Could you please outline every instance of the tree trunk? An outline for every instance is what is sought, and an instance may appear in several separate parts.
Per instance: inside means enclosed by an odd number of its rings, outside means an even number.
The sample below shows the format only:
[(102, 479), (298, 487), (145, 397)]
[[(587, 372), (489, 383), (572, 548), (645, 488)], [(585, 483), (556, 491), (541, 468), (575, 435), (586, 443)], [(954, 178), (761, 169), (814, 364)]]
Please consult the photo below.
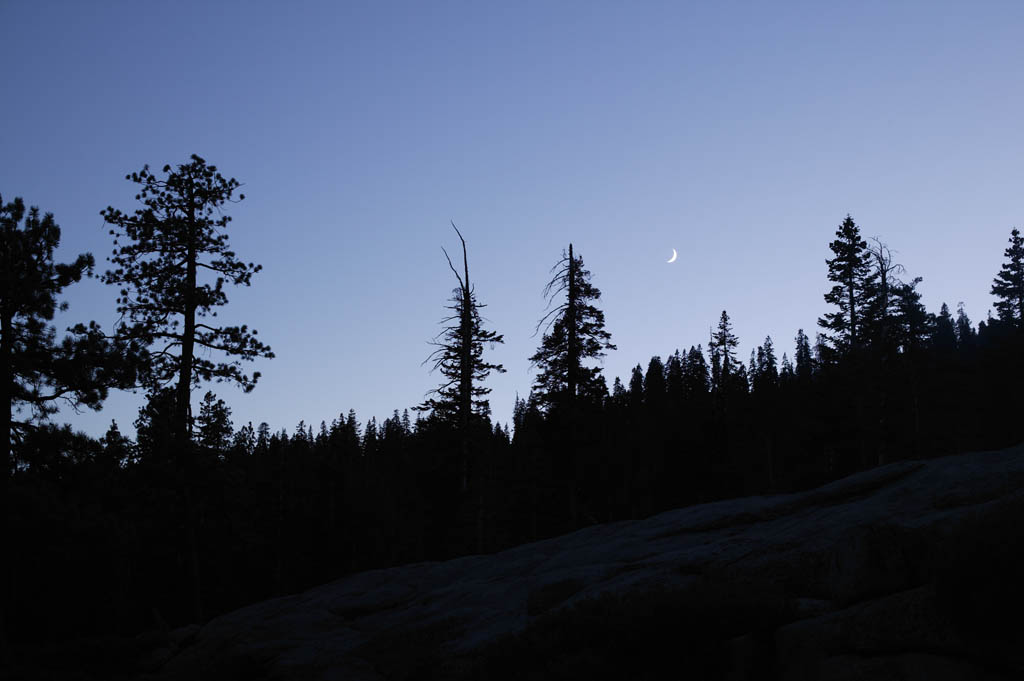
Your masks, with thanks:
[(850, 320), (850, 351), (855, 350), (858, 344), (857, 331), (857, 319), (855, 307), (855, 284), (852, 272), (848, 284), (848, 297)]
[(487, 476), (486, 475), (482, 464), (478, 466), (476, 522), (476, 553), (481, 555), (485, 552), (484, 543), (484, 527), (485, 515), (484, 510), (485, 506), (484, 491)]
[(286, 594), (285, 581), (285, 561), (286, 549), (285, 545), (286, 505), (286, 482), (287, 478), (286, 459), (286, 449), (283, 445), (278, 451), (278, 465), (277, 478), (278, 484), (277, 495), (275, 544), (276, 552), (274, 566), (274, 587), (276, 595), (281, 596)]
[(569, 248), (568, 283), (566, 318), (567, 334), (567, 416), (569, 423), (569, 436), (566, 454), (567, 458), (569, 511), (571, 529), (576, 529), (578, 522), (578, 504), (576, 484), (577, 478), (576, 446), (577, 442), (577, 399), (580, 363), (580, 354), (578, 336), (578, 299), (576, 266), (572, 243)]
[[(0, 536), (9, 547), (9, 485), (12, 472), (13, 450), (12, 422), (13, 346), (13, 316), (4, 312), (0, 321), (0, 427), (5, 437), (0, 468)], [(7, 633), (9, 607), (12, 601), (12, 584), (10, 559), (0, 560), (0, 666), (10, 661), (10, 650)]]
[(338, 564), (337, 550), (338, 544), (336, 536), (337, 534), (337, 517), (336, 488), (334, 471), (329, 468), (326, 472), (328, 479), (328, 509), (327, 528), (326, 535), (323, 540), (326, 546), (325, 552), (327, 559), (327, 563), (332, 570), (336, 568)]
[(198, 541), (198, 522), (193, 490), (196, 477), (194, 453), (191, 446), (191, 435), (189, 427), (191, 382), (196, 326), (196, 307), (195, 292), (197, 284), (197, 262), (195, 200), (194, 193), (189, 191), (189, 216), (187, 241), (184, 322), (175, 406), (175, 444), (182, 477), (182, 493), (185, 510), (187, 550), (192, 591), (191, 595), (193, 616), (196, 622), (204, 621)]
[(566, 317), (567, 339), (567, 396), (569, 405), (575, 404), (578, 386), (578, 372), (580, 360), (579, 354), (577, 333), (578, 329), (577, 311), (578, 303), (578, 293), (576, 289), (576, 266), (571, 242), (569, 248), (568, 283)]
[(469, 466), (469, 424), (472, 405), (472, 333), (471, 302), (467, 285), (464, 289), (463, 308), (461, 324), (460, 375), (460, 389), (459, 422), (461, 458), (461, 487), (463, 494), (468, 490)]
[(471, 290), (468, 269), (468, 259), (465, 242), (459, 234), (463, 249), (464, 277), (462, 284), (462, 307), (460, 319), (460, 398), (459, 402), (461, 465), (461, 487), (463, 494), (468, 490), (469, 464), (469, 424), (472, 407), (472, 382), (473, 370), (472, 361), (473, 323)]
[[(5, 493), (7, 480), (11, 473), (13, 439), (12, 426), (12, 400), (13, 368), (12, 364), (13, 348), (13, 317), (4, 313), (0, 322), (0, 428), (4, 435), (2, 468), (0, 472), (3, 476), (3, 485), (0, 489)], [(6, 494), (2, 495), (0, 501), (5, 503)], [(0, 511), (6, 510), (5, 505)]]
[(539, 514), (540, 494), (541, 476), (539, 463), (536, 448), (532, 446), (528, 450), (528, 469), (526, 476), (529, 485), (530, 503), (530, 541), (536, 541), (539, 537)]

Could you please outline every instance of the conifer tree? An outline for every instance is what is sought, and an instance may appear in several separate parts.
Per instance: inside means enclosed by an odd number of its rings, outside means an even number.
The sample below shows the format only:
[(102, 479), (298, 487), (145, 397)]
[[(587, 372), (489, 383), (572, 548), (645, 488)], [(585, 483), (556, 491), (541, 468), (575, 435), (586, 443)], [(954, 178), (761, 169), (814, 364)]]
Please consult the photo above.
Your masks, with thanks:
[(818, 320), (818, 324), (826, 331), (824, 335), (828, 348), (841, 356), (861, 348), (865, 338), (865, 319), (873, 291), (873, 277), (871, 267), (871, 254), (866, 241), (861, 237), (859, 228), (849, 214), (837, 230), (835, 240), (829, 244), (835, 258), (825, 260), (828, 266), (828, 279), (836, 285), (824, 296), (826, 302), (836, 306), (838, 310), (827, 313)]
[[(114, 358), (95, 324), (76, 326), (74, 333), (58, 342), (56, 329), (50, 324), (57, 310), (65, 310), (68, 304), (57, 301), (64, 288), (91, 274), (95, 262), (91, 254), (81, 254), (72, 263), (54, 263), (54, 252), (60, 244), (61, 230), (50, 213), (41, 216), (37, 206), (27, 209), (19, 196), (6, 205), (0, 195), (0, 536), (7, 543), (7, 486), (13, 467), (13, 447), (41, 421), (56, 411), (60, 402), (77, 409), (82, 406), (98, 410), (106, 394)], [(6, 624), (3, 620), (11, 583), (4, 560), (0, 574), (0, 665), (6, 652)]]
[(146, 403), (139, 409), (137, 418), (134, 422), (138, 447), (141, 456), (151, 460), (158, 460), (164, 464), (169, 454), (166, 449), (165, 444), (172, 437), (174, 413), (174, 387), (168, 387), (148, 392)]
[(265, 455), (269, 452), (270, 440), (272, 436), (268, 422), (261, 422), (257, 428), (256, 434), (255, 453)]
[(430, 410), (438, 420), (456, 424), (459, 432), (460, 450), (461, 490), (465, 492), (468, 486), (470, 447), (470, 423), (475, 418), (489, 414), (489, 403), (484, 397), (492, 391), (481, 384), (491, 372), (505, 373), (503, 365), (488, 362), (483, 359), (483, 347), (486, 342), (493, 348), (494, 344), (504, 342), (503, 335), (484, 329), (479, 309), (485, 306), (477, 302), (475, 288), (470, 281), (466, 243), (458, 228), (452, 223), (462, 245), (463, 263), (462, 273), (456, 270), (446, 250), (442, 249), (459, 286), (454, 291), (448, 309), (452, 313), (441, 322), (447, 325), (432, 342), (436, 348), (426, 361), (433, 362), (432, 370), (439, 370), (445, 382), (431, 393), (436, 396), (424, 401), (417, 409)]
[(958, 312), (955, 327), (958, 350), (965, 352), (971, 352), (975, 349), (977, 338), (979, 332), (975, 330), (970, 319), (966, 313), (962, 301), (958, 305)]
[[(81, 254), (72, 263), (54, 263), (54, 253), (60, 244), (61, 231), (50, 212), (41, 216), (38, 207), (26, 208), (20, 197), (5, 205), (0, 197), (0, 357), (0, 444), (2, 451), (0, 475), (5, 482), (11, 471), (10, 451), (15, 441), (29, 429), (33, 421), (39, 421), (54, 413), (61, 403), (75, 409), (83, 407), (99, 409), (111, 385), (130, 386), (134, 378), (130, 361), (134, 349), (128, 345), (115, 346), (106, 341), (97, 324), (77, 325), (58, 343), (56, 330), (50, 323), (58, 310), (67, 310), (67, 303), (58, 300), (64, 288), (91, 275), (95, 260), (91, 254)], [(15, 419), (15, 415), (26, 411), (24, 418)]]
[(784, 352), (781, 362), (780, 376), (779, 379), (781, 385), (787, 386), (792, 384), (795, 379), (795, 371), (793, 366), (786, 353)]
[[(101, 211), (116, 245), (110, 260), (116, 268), (105, 273), (104, 282), (120, 287), (117, 311), (125, 317), (117, 335), (141, 341), (150, 347), (147, 378), (152, 388), (175, 384), (175, 437), (181, 455), (186, 456), (189, 428), (191, 390), (202, 381), (235, 382), (247, 392), (253, 389), (261, 373), (244, 374), (239, 363), (260, 357), (273, 358), (273, 352), (246, 326), (216, 326), (206, 320), (217, 315), (216, 309), (228, 303), (224, 284), (249, 286), (252, 277), (262, 266), (241, 262), (229, 248), (226, 230), (232, 218), (222, 212), (223, 205), (245, 199), (243, 194), (234, 199), (235, 190), (241, 185), (234, 178), (226, 179), (200, 156), (192, 155), (190, 163), (163, 167), (164, 178), (158, 177), (147, 166), (125, 178), (141, 186), (136, 197), (144, 206), (130, 215), (110, 206)], [(218, 363), (198, 351), (220, 352), (224, 359)], [(204, 272), (214, 279), (204, 283)]]
[(207, 391), (200, 405), (200, 413), (196, 419), (197, 431), (197, 442), (202, 446), (214, 452), (221, 454), (227, 450), (231, 439), (233, 427), (230, 417), (231, 411), (222, 399), (217, 398), (213, 392)]
[(657, 408), (664, 404), (666, 396), (666, 390), (665, 367), (659, 356), (654, 356), (650, 361), (644, 379), (644, 399), (646, 404), (652, 408)]
[(602, 358), (607, 350), (614, 350), (610, 334), (604, 329), (604, 313), (594, 305), (602, 294), (591, 282), (591, 273), (583, 267), (583, 259), (575, 254), (571, 243), (569, 249), (552, 269), (554, 276), (545, 287), (544, 294), (549, 300), (549, 307), (560, 295), (565, 294), (565, 301), (550, 309), (538, 323), (537, 330), (547, 326), (540, 347), (529, 360), (541, 370), (533, 383), (537, 397), (547, 407), (572, 407), (581, 398), (592, 398), (603, 391), (599, 367), (586, 367), (585, 360)]
[(622, 406), (626, 404), (628, 400), (628, 394), (625, 387), (622, 383), (620, 377), (616, 376), (613, 383), (611, 395), (615, 405)]
[(367, 423), (363, 434), (362, 443), (362, 451), (363, 455), (372, 459), (377, 452), (379, 443), (377, 422), (375, 417), (371, 417)]
[(709, 331), (709, 343), (710, 365), (710, 384), (713, 392), (719, 392), (723, 383), (722, 368), (722, 360), (721, 355), (718, 351), (713, 332)]
[(525, 423), (527, 410), (527, 401), (519, 396), (517, 391), (514, 402), (512, 424), (514, 435), (519, 436)]
[(811, 347), (808, 336), (804, 333), (803, 329), (799, 329), (795, 341), (796, 345), (795, 358), (795, 375), (798, 381), (805, 384), (810, 381), (814, 368), (814, 361)]
[(196, 154), (189, 163), (163, 167), (161, 178), (146, 167), (125, 177), (140, 186), (136, 199), (143, 204), (131, 215), (109, 206), (101, 212), (114, 237), (113, 270), (108, 270), (102, 280), (120, 288), (116, 306), (123, 319), (115, 335), (144, 345), (148, 350), (145, 381), (154, 394), (174, 384), (171, 438), (181, 472), (192, 588), (193, 617), (203, 620), (202, 590), (200, 585), (196, 511), (192, 497), (196, 474), (191, 441), (191, 391), (201, 383), (211, 381), (237, 383), (247, 392), (252, 390), (261, 374), (245, 375), (240, 362), (273, 357), (270, 347), (257, 340), (257, 332), (245, 326), (216, 326), (211, 319), (227, 301), (225, 283), (247, 286), (261, 266), (241, 261), (229, 247), (226, 230), (232, 218), (223, 212), (224, 205), (242, 200), (244, 195), (233, 198), (239, 181), (225, 178)]
[(1019, 329), (1024, 329), (1024, 240), (1018, 228), (1014, 228), (1009, 239), (1010, 244), (1003, 253), (1007, 260), (995, 278), (990, 292), (998, 298), (995, 306), (1001, 321), (1011, 324)]
[(638, 364), (632, 370), (628, 389), (630, 406), (638, 410), (643, 403), (644, 397), (644, 377), (642, 365)]
[(773, 391), (778, 385), (779, 379), (778, 366), (771, 337), (767, 336), (762, 346), (757, 347), (756, 360), (756, 372), (752, 364), (751, 377), (754, 391), (761, 393)]
[[(594, 305), (602, 293), (591, 283), (591, 275), (571, 245), (552, 269), (553, 275), (542, 292), (548, 299), (548, 311), (538, 322), (535, 333), (544, 328), (541, 344), (529, 361), (540, 370), (534, 381), (534, 395), (548, 415), (562, 423), (554, 463), (558, 471), (556, 475), (567, 485), (570, 527), (576, 527), (580, 517), (580, 501), (588, 492), (581, 487), (587, 483), (581, 474), (580, 445), (589, 432), (580, 427), (590, 412), (581, 407), (600, 407), (607, 396), (607, 385), (598, 366), (586, 366), (585, 361), (603, 358), (607, 350), (615, 349), (604, 326), (604, 313)], [(564, 302), (555, 303), (564, 295)]]
[(453, 227), (460, 238), (463, 254), (462, 273), (456, 270), (447, 252), (442, 249), (458, 284), (447, 307), (452, 313), (442, 320), (443, 331), (430, 343), (436, 347), (426, 361), (433, 363), (432, 369), (440, 372), (445, 382), (431, 392), (432, 396), (416, 408), (432, 411), (435, 418), (457, 424), (461, 430), (466, 430), (472, 417), (487, 411), (488, 403), (484, 396), (492, 391), (480, 384), (492, 372), (505, 373), (503, 365), (486, 362), (483, 358), (484, 343), (492, 345), (504, 342), (503, 336), (483, 328), (480, 310), (485, 306), (477, 301), (475, 287), (470, 281), (465, 240), (453, 222)]
[(734, 391), (741, 393), (747, 393), (750, 389), (750, 381), (746, 367), (742, 362), (738, 362), (738, 368), (732, 376), (732, 383)]
[(112, 420), (110, 426), (105, 434), (99, 441), (104, 450), (104, 458), (107, 464), (113, 469), (121, 468), (131, 463), (134, 458), (134, 446), (131, 440), (120, 432), (116, 420)]
[(948, 305), (944, 302), (941, 306), (939, 314), (935, 317), (935, 321), (931, 340), (931, 344), (934, 349), (944, 354), (949, 354), (955, 351), (957, 344), (955, 327), (955, 323), (951, 315)]
[(303, 418), (296, 425), (293, 435), (291, 439), (292, 444), (304, 447), (311, 444), (312, 438), (311, 428), (307, 426)]
[(675, 404), (680, 403), (684, 398), (685, 391), (684, 386), (684, 367), (685, 359), (677, 348), (672, 356), (671, 355), (666, 363), (665, 369), (666, 383), (666, 391), (669, 401)]
[(711, 388), (709, 368), (701, 346), (692, 346), (687, 353), (684, 368), (684, 393), (687, 401), (697, 401), (706, 398)]
[(897, 276), (905, 271), (904, 265), (894, 262), (895, 253), (886, 244), (874, 236), (867, 250), (872, 269), (865, 293), (865, 304), (862, 310), (862, 336), (865, 342), (869, 342), (874, 345), (877, 353), (883, 357), (888, 357), (894, 350), (898, 340), (894, 339), (896, 320), (900, 313), (900, 294), (904, 284)]
[[(8, 487), (13, 468), (13, 447), (35, 430), (34, 426), (56, 411), (60, 403), (77, 410), (82, 407), (99, 409), (111, 384), (130, 385), (134, 379), (132, 372), (133, 347), (127, 344), (117, 347), (109, 343), (95, 323), (76, 325), (71, 334), (58, 341), (56, 329), (50, 324), (58, 310), (67, 310), (67, 304), (58, 300), (64, 288), (92, 274), (94, 259), (90, 253), (81, 254), (71, 263), (54, 263), (54, 253), (60, 244), (61, 231), (51, 212), (41, 216), (37, 207), (26, 208), (20, 197), (5, 205), (0, 196), (0, 540), (8, 544)], [(7, 651), (7, 613), (12, 585), (9, 560), (0, 560), (0, 665), (4, 664)]]
[(736, 358), (736, 350), (739, 344), (739, 340), (732, 331), (731, 322), (726, 310), (722, 310), (717, 329), (712, 335), (712, 347), (713, 363), (718, 369), (719, 373), (715, 387), (718, 391), (727, 391), (738, 385), (737, 378), (741, 364)]
[(831, 350), (828, 345), (828, 339), (823, 333), (817, 332), (814, 346), (812, 352), (812, 366), (816, 371), (826, 362), (829, 357)]
[(256, 450), (256, 433), (251, 421), (237, 430), (232, 439), (232, 443), (231, 447), (233, 455), (238, 456), (252, 456)]
[(894, 339), (902, 353), (917, 353), (926, 347), (928, 339), (932, 336), (935, 322), (934, 317), (927, 312), (921, 300), (921, 296), (916, 287), (923, 280), (919, 276), (908, 283), (900, 283), (894, 291), (896, 304), (896, 310)]

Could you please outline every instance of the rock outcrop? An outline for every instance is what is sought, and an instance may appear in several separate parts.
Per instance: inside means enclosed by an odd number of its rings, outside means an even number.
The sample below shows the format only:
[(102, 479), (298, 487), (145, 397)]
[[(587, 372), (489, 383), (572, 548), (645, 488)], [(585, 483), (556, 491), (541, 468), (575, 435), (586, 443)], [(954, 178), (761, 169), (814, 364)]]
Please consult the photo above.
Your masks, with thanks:
[(738, 499), (677, 510), (643, 520), (602, 525), (490, 555), (365, 572), (291, 596), (260, 603), (214, 619), (192, 635), (147, 679), (202, 679), (626, 678), (825, 679), (1024, 679), (1024, 446), (1008, 450), (891, 464), (800, 494)]

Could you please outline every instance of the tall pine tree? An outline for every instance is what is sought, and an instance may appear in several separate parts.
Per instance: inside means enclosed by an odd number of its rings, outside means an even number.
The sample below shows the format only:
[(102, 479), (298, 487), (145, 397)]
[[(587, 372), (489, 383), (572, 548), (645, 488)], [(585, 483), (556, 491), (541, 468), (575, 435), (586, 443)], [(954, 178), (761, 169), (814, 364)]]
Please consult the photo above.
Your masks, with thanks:
[(900, 315), (900, 297), (904, 283), (898, 278), (905, 270), (904, 266), (894, 260), (895, 254), (886, 244), (874, 236), (867, 250), (873, 271), (868, 279), (869, 286), (866, 295), (866, 303), (862, 310), (863, 340), (873, 345), (877, 355), (883, 358), (889, 358), (894, 352), (898, 343), (896, 336), (897, 319)]
[(996, 276), (991, 288), (991, 293), (998, 298), (995, 306), (1001, 321), (1011, 324), (1019, 329), (1024, 328), (1024, 239), (1018, 229), (1014, 228), (1011, 232), (1010, 244), (1003, 253), (1007, 259)]
[(956, 336), (955, 324), (948, 306), (945, 302), (941, 304), (940, 312), (935, 318), (931, 341), (931, 346), (943, 356), (949, 356), (955, 351), (957, 343)]
[(445, 381), (433, 391), (433, 395), (416, 408), (432, 411), (433, 418), (458, 425), (460, 435), (461, 451), (461, 489), (466, 491), (468, 483), (470, 424), (473, 417), (489, 414), (489, 403), (484, 397), (492, 391), (481, 384), (492, 371), (504, 373), (503, 365), (488, 362), (483, 359), (483, 344), (503, 343), (503, 335), (484, 329), (479, 309), (486, 307), (477, 301), (475, 289), (470, 280), (466, 243), (458, 228), (452, 223), (462, 245), (463, 263), (462, 273), (456, 270), (447, 251), (442, 248), (449, 266), (459, 285), (453, 292), (451, 304), (446, 308), (452, 312), (441, 321), (446, 327), (432, 342), (436, 348), (426, 360), (433, 363), (432, 369), (440, 372)]
[(691, 346), (687, 354), (683, 369), (683, 382), (685, 399), (690, 402), (699, 403), (706, 399), (711, 389), (711, 380), (708, 366), (701, 345)]
[(571, 243), (569, 249), (552, 269), (555, 274), (545, 287), (544, 294), (549, 300), (549, 306), (564, 294), (564, 301), (548, 311), (538, 324), (537, 330), (547, 325), (540, 347), (529, 360), (541, 370), (535, 380), (534, 386), (537, 397), (547, 408), (572, 407), (581, 399), (592, 399), (606, 389), (600, 378), (600, 367), (584, 365), (584, 361), (603, 358), (606, 350), (616, 349), (604, 327), (604, 313), (594, 305), (602, 293), (591, 283), (591, 273), (583, 267), (583, 259), (575, 254)]
[(458, 284), (447, 307), (451, 313), (441, 321), (445, 328), (430, 342), (435, 348), (426, 361), (432, 363), (432, 371), (439, 371), (445, 381), (417, 408), (422, 411), (431, 410), (435, 418), (459, 424), (460, 428), (465, 429), (473, 415), (487, 412), (488, 402), (484, 397), (492, 391), (480, 384), (492, 372), (505, 373), (503, 365), (486, 362), (483, 358), (484, 343), (492, 345), (504, 342), (503, 335), (484, 329), (480, 312), (485, 305), (478, 303), (474, 285), (470, 282), (466, 244), (459, 230), (452, 224), (461, 241), (463, 254), (462, 273), (456, 270), (446, 250), (442, 249)]
[(737, 387), (739, 383), (738, 379), (741, 365), (736, 356), (739, 340), (733, 332), (731, 322), (726, 310), (722, 310), (717, 329), (712, 335), (711, 340), (712, 363), (717, 371), (717, 376), (713, 376), (715, 389), (722, 393), (726, 393)]
[(861, 237), (859, 228), (849, 214), (837, 230), (836, 239), (829, 244), (835, 257), (827, 260), (829, 280), (834, 283), (833, 288), (824, 296), (827, 303), (835, 305), (838, 309), (819, 318), (818, 323), (825, 331), (824, 336), (830, 350), (842, 356), (861, 348), (865, 339), (865, 323), (873, 290), (872, 257), (866, 241)]
[(585, 492), (580, 471), (580, 443), (586, 430), (581, 429), (583, 405), (598, 406), (607, 394), (607, 386), (598, 366), (586, 366), (585, 361), (603, 358), (606, 350), (615, 349), (604, 326), (604, 313), (593, 304), (600, 298), (600, 292), (590, 281), (591, 276), (570, 243), (568, 250), (552, 269), (554, 275), (543, 290), (550, 307), (564, 295), (564, 300), (548, 311), (537, 324), (537, 331), (546, 326), (540, 347), (529, 361), (540, 370), (535, 380), (533, 393), (550, 417), (561, 420), (562, 440), (556, 446), (556, 459), (562, 481), (567, 485), (570, 527), (577, 527), (581, 513), (580, 501)]
[(803, 329), (799, 329), (795, 340), (796, 347), (795, 356), (795, 376), (798, 382), (805, 386), (810, 382), (814, 369), (814, 358), (808, 336), (804, 333)]
[(41, 215), (36, 206), (27, 210), (20, 197), (5, 205), (0, 201), (0, 365), (0, 433), (3, 465), (0, 474), (5, 479), (11, 472), (10, 453), (14, 442), (37, 422), (56, 412), (59, 405), (99, 409), (111, 385), (129, 386), (134, 378), (130, 361), (132, 346), (107, 343), (97, 324), (76, 325), (70, 334), (58, 342), (56, 329), (50, 324), (58, 310), (67, 310), (67, 303), (57, 300), (65, 287), (92, 275), (95, 260), (91, 254), (81, 254), (72, 263), (54, 263), (54, 253), (60, 243), (61, 231), (52, 214)]
[[(273, 358), (273, 352), (246, 326), (217, 326), (212, 321), (217, 309), (228, 302), (224, 284), (247, 285), (260, 266), (240, 261), (228, 245), (227, 228), (232, 218), (223, 212), (224, 205), (244, 199), (244, 195), (233, 198), (239, 181), (222, 177), (217, 168), (195, 154), (188, 163), (163, 167), (163, 178), (145, 168), (125, 177), (140, 186), (136, 198), (143, 206), (130, 215), (110, 206), (101, 212), (114, 238), (115, 249), (110, 259), (115, 268), (105, 273), (104, 282), (121, 288), (116, 307), (124, 318), (117, 335), (143, 344), (149, 348), (146, 378), (152, 392), (174, 384), (172, 440), (182, 472), (182, 494), (186, 512), (190, 570), (193, 582), (193, 612), (198, 621), (203, 615), (196, 531), (198, 523), (192, 498), (196, 475), (191, 433), (191, 391), (204, 381), (232, 382), (251, 392), (260, 373), (244, 374), (239, 361), (250, 361), (258, 357)], [(209, 353), (217, 353), (221, 359), (216, 362)]]
[[(110, 384), (131, 384), (130, 347), (112, 347), (95, 324), (77, 325), (72, 333), (58, 342), (56, 329), (50, 324), (58, 310), (66, 310), (67, 304), (58, 300), (64, 288), (92, 274), (94, 259), (91, 254), (81, 254), (72, 263), (54, 263), (54, 253), (60, 243), (61, 231), (50, 212), (42, 215), (37, 207), (27, 209), (20, 197), (5, 205), (0, 197), (0, 541), (7, 542), (8, 485), (13, 469), (13, 447), (62, 404), (75, 409), (83, 406), (98, 410)], [(9, 590), (13, 582), (9, 577), (6, 559), (0, 567), (0, 665), (6, 649), (6, 626), (3, 617), (7, 609)]]

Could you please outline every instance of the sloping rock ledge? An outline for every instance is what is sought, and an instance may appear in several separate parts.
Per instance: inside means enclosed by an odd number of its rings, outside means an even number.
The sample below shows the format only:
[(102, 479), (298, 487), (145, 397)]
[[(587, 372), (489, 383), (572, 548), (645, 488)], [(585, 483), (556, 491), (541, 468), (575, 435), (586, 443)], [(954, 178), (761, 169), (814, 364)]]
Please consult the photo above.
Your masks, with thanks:
[(602, 525), (495, 554), (360, 573), (292, 596), (260, 603), (215, 619), (188, 636), (148, 679), (449, 679), (600, 678), (791, 679), (1024, 679), (1024, 445), (1007, 450), (891, 464), (800, 494), (738, 499), (675, 510), (644, 520)]

